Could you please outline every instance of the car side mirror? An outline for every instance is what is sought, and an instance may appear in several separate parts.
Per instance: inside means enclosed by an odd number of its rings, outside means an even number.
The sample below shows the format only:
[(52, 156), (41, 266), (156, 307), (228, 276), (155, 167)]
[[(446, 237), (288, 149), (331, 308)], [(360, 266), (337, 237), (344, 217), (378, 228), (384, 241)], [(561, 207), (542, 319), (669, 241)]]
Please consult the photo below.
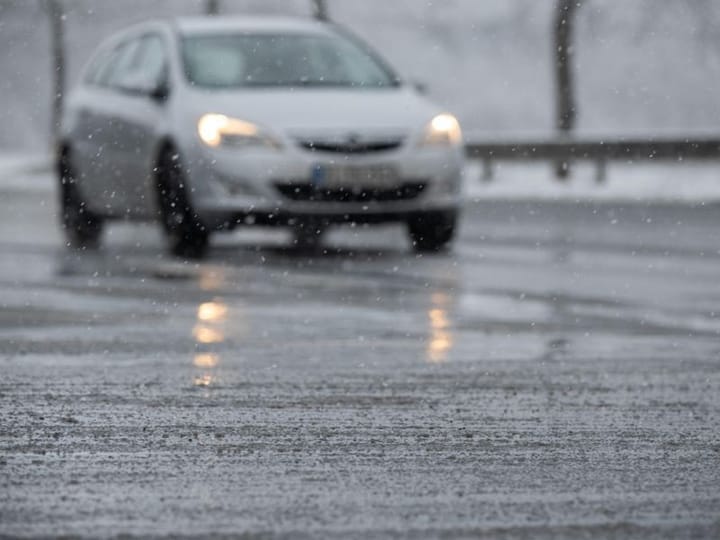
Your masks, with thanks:
[(170, 94), (170, 90), (169, 85), (165, 82), (160, 82), (153, 88), (148, 92), (149, 97), (154, 100), (160, 102), (167, 100)]
[(146, 96), (156, 101), (163, 101), (167, 99), (170, 93), (169, 86), (166, 80), (156, 81), (151, 81), (141, 76), (130, 76), (120, 82), (117, 86), (120, 90), (126, 93), (141, 96)]
[(167, 100), (170, 95), (170, 87), (168, 69), (167, 65), (164, 65), (160, 76), (158, 80), (156, 80), (154, 86), (149, 95), (154, 100), (160, 102)]
[(414, 80), (410, 82), (412, 86), (418, 94), (425, 95), (429, 94), (429, 89), (426, 83), (422, 81), (416, 80)]

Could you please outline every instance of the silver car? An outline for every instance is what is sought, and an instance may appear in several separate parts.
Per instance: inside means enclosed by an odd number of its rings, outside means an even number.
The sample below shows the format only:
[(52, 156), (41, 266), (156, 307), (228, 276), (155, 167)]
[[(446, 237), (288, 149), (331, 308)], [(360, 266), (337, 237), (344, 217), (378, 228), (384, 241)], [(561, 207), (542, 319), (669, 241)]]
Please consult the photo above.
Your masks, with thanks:
[(62, 223), (70, 244), (90, 247), (99, 243), (104, 223), (112, 219), (161, 221), (173, 254), (194, 258), (204, 255), (212, 232), (248, 225), (291, 226), (298, 246), (316, 246), (326, 228), (336, 223), (406, 222), (414, 248), (420, 251), (440, 250), (452, 240), (458, 216), (463, 158), (461, 129), (455, 117), (427, 101), (413, 85), (405, 83), (369, 46), (336, 25), (309, 20), (280, 18), (210, 18), (177, 19), (144, 23), (126, 30), (101, 45), (83, 72), (81, 82), (69, 98), (61, 126), (58, 153)]

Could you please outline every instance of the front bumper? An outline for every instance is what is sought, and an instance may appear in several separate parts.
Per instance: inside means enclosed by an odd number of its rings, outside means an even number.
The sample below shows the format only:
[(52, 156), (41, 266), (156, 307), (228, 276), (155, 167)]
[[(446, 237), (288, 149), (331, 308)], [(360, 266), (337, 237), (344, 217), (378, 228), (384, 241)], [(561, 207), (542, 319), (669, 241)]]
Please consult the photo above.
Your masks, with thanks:
[[(238, 224), (287, 225), (296, 220), (317, 218), (329, 223), (373, 223), (404, 220), (418, 213), (432, 211), (454, 211), (459, 207), (463, 159), (462, 152), (456, 148), (403, 148), (389, 152), (380, 152), (367, 155), (345, 155), (288, 148), (281, 150), (250, 149), (236, 150), (224, 148), (212, 150), (198, 145), (189, 152), (186, 166), (193, 204), (201, 219), (211, 228), (230, 228)], [(355, 184), (330, 187), (318, 184), (313, 173), (320, 167), (348, 167), (357, 170), (393, 170), (392, 178), (370, 178), (371, 187)]]

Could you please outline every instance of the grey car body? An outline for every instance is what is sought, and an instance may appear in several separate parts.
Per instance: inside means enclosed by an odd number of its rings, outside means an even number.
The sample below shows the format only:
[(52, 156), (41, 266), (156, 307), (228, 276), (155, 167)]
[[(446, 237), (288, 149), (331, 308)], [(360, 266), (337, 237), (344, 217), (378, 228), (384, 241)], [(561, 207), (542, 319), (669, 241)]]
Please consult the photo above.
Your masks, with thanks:
[[(63, 221), (70, 242), (81, 244), (97, 243), (106, 219), (162, 220), (176, 254), (202, 254), (212, 231), (250, 224), (292, 226), (299, 239), (317, 239), (330, 224), (347, 222), (368, 223), (406, 221), (417, 249), (439, 249), (451, 241), (460, 204), (462, 157), (459, 127), (453, 117), (427, 100), (412, 85), (404, 83), (368, 47), (335, 25), (300, 19), (243, 17), (239, 18), (194, 18), (147, 22), (125, 30), (103, 43), (92, 57), (70, 97), (61, 124), (58, 155)], [(280, 85), (199, 85), (188, 67), (187, 39), (253, 35), (271, 45), (285, 36), (315, 37), (326, 50), (342, 46), (381, 82), (365, 86), (353, 84), (310, 84), (308, 78)], [(231, 48), (199, 60), (200, 77), (224, 81), (241, 69)]]

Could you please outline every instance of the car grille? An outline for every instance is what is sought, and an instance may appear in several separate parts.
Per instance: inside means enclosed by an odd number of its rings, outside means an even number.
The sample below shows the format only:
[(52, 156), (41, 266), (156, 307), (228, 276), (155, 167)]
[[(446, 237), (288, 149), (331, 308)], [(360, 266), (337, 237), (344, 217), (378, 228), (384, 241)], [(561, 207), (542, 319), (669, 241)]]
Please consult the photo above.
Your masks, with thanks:
[(416, 199), (426, 189), (426, 184), (419, 182), (407, 182), (397, 187), (391, 188), (364, 188), (360, 187), (346, 188), (318, 188), (309, 183), (296, 182), (298, 183), (289, 183), (277, 184), (276, 187), (283, 196), (294, 201), (339, 202), (343, 203), (381, 201), (399, 201)]
[(349, 141), (341, 142), (335, 141), (303, 140), (298, 141), (299, 145), (306, 150), (313, 152), (319, 152), (343, 154), (364, 154), (386, 152), (400, 148), (403, 142), (403, 139), (393, 139), (389, 140)]

